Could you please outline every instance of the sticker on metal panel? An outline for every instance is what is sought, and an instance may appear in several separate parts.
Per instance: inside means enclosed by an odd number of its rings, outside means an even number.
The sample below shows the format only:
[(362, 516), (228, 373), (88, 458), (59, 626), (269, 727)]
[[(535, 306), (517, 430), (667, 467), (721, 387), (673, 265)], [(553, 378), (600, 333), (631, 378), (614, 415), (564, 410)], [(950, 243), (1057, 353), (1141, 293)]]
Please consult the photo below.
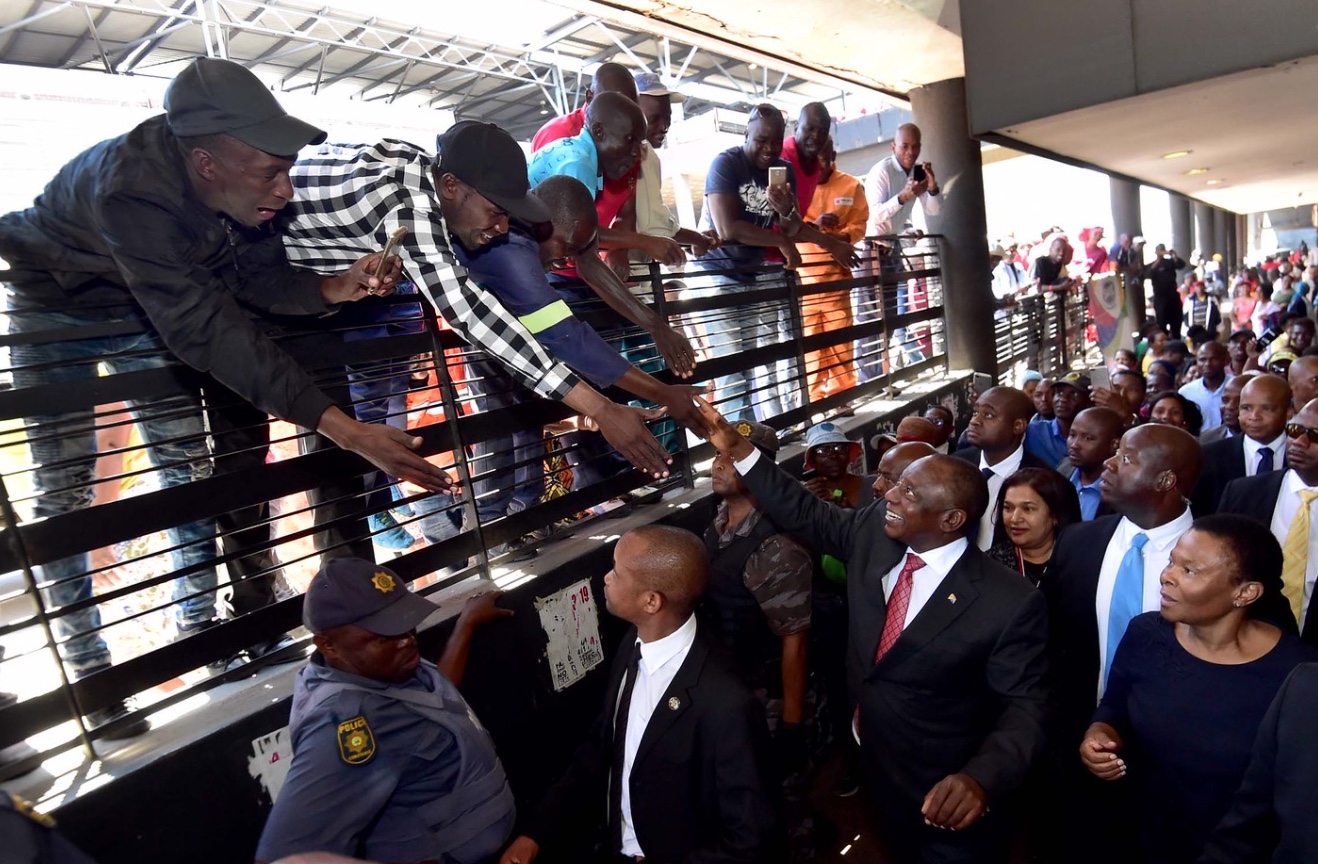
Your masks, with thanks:
[(347, 764), (356, 765), (368, 762), (376, 752), (376, 742), (366, 719), (362, 715), (339, 724), (337, 728), (338, 742), (342, 760)]

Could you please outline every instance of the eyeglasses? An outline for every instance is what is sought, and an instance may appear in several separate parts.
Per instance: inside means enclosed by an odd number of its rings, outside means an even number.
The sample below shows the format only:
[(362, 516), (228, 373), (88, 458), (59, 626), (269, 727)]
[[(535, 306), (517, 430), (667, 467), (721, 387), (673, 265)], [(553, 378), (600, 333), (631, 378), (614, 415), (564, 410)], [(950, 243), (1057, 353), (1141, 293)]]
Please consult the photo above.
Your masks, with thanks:
[(1309, 427), (1295, 422), (1289, 422), (1285, 425), (1284, 430), (1288, 437), (1297, 439), (1307, 436), (1310, 442), (1318, 442), (1318, 428)]
[(851, 444), (836, 443), (831, 444), (824, 444), (818, 445), (812, 448), (812, 452), (821, 455), (848, 455), (851, 450)]

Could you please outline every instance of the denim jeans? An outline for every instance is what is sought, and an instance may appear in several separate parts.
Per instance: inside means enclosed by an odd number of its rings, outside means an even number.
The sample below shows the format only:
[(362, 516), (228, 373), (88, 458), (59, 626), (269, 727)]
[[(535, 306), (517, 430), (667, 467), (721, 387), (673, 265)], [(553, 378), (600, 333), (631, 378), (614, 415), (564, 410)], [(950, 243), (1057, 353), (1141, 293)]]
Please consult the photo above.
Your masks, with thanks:
[[(517, 429), (509, 434), (496, 436), (474, 445), (470, 468), (473, 477), (483, 475), (473, 481), (477, 519), (484, 524), (507, 515), (509, 504), (515, 499), (528, 508), (538, 502), (544, 490), (543, 456), (544, 444), (542, 428), (538, 426), (530, 429)], [(483, 412), (504, 408), (535, 398), (530, 391), (515, 382), (503, 367), (495, 361), (482, 357), (475, 357), (467, 360), (472, 382), (468, 385), (474, 394), (477, 410)]]
[[(25, 418), (38, 495), (33, 509), (36, 518), (52, 517), (92, 506), (97, 456), (93, 409), (82, 409)], [(15, 388), (69, 384), (98, 377), (98, 361), (117, 374), (165, 367), (169, 359), (158, 336), (151, 330), (133, 335), (15, 345), (10, 349)], [(211, 476), (212, 464), (198, 397), (173, 397), (167, 405), (133, 402), (128, 403), (148, 446), (147, 455), (159, 471), (161, 487), (169, 488)], [(215, 521), (207, 519), (167, 529), (172, 569), (198, 568), (173, 582), (174, 613), (180, 624), (201, 623), (215, 616)], [(99, 632), (101, 621), (99, 609), (93, 605), (54, 618), (53, 625), (65, 659), (75, 677), (111, 662), (107, 645)], [(89, 600), (93, 595), (88, 554), (81, 553), (37, 567), (48, 606), (61, 607)], [(82, 326), (100, 321), (54, 311), (13, 311), (8, 314), (11, 335)]]
[[(770, 365), (763, 365), (717, 377), (714, 382), (719, 411), (730, 420), (765, 420), (799, 406), (801, 397), (795, 383), (800, 371), (796, 358), (789, 358)], [(785, 343), (791, 340), (789, 311), (784, 301), (728, 307), (703, 314), (701, 324), (705, 332), (705, 347), (712, 358), (725, 357), (745, 351)], [(708, 276), (707, 287), (691, 290), (686, 296), (729, 296), (780, 283), (784, 277), (780, 272), (759, 274), (753, 282), (740, 281), (728, 276)]]

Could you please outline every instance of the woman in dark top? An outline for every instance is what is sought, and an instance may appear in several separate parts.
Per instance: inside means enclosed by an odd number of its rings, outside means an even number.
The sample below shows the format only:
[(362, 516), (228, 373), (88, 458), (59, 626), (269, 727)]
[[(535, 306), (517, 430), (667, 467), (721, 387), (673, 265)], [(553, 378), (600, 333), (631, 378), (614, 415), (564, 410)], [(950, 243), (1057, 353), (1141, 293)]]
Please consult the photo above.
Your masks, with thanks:
[(1149, 420), (1154, 423), (1176, 426), (1185, 430), (1196, 437), (1201, 433), (1203, 418), (1202, 412), (1195, 403), (1172, 389), (1154, 395), (1148, 402), (1150, 409)]
[(1287, 675), (1297, 664), (1318, 660), (1318, 652), (1268, 623), (1251, 619), (1248, 607), (1262, 596), (1264, 583), (1278, 583), (1283, 564), (1282, 549), (1266, 526), (1245, 517), (1221, 514), (1199, 519), (1177, 543), (1161, 576), (1161, 611), (1134, 617), (1116, 651), (1106, 691), (1080, 749), (1084, 765), (1100, 779), (1132, 785), (1144, 855), (1151, 864), (1194, 862), (1215, 825), (1226, 812), (1243, 775), (1262, 718)]
[(1005, 480), (1000, 490), (996, 507), (999, 514), (994, 531), (994, 541), (988, 553), (992, 558), (1021, 573), (1037, 587), (1045, 572), (1056, 538), (1063, 528), (1082, 520), (1077, 491), (1071, 483), (1055, 471), (1036, 468), (1022, 468)]

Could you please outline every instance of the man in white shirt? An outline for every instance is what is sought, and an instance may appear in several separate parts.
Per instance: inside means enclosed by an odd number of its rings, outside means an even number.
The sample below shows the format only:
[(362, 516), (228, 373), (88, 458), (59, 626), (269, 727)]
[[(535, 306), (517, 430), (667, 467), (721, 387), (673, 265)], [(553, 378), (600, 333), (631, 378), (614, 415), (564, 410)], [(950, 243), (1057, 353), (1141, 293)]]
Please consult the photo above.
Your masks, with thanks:
[[(866, 236), (870, 238), (904, 233), (918, 199), (925, 216), (938, 212), (940, 189), (931, 164), (918, 162), (922, 146), (920, 129), (914, 123), (899, 126), (891, 145), (892, 153), (875, 164), (865, 178), (865, 196), (870, 208)], [(879, 285), (854, 289), (853, 301), (856, 308), (854, 318), (857, 324), (879, 320), (885, 307)], [(898, 274), (903, 268), (899, 242), (894, 239), (872, 239), (865, 243), (871, 254), (877, 257), (878, 275)], [(858, 360), (876, 356), (881, 350), (875, 339), (861, 339), (855, 347)], [(881, 368), (877, 362), (858, 362), (858, 376), (861, 384), (876, 376)], [(905, 282), (897, 282), (896, 302), (898, 315), (907, 311), (907, 288)], [(905, 348), (907, 360), (914, 363), (923, 358), (918, 346), (912, 345)], [(904, 327), (891, 334), (897, 345), (906, 346)], [(875, 262), (870, 260), (871, 274)]]
[[(1124, 860), (1121, 843), (1137, 841), (1122, 836), (1110, 796), (1122, 792), (1093, 778), (1081, 766), (1076, 754), (1104, 688), (1114, 652), (1131, 617), (1160, 608), (1160, 576), (1179, 537), (1191, 527), (1193, 519), (1185, 497), (1203, 469), (1199, 442), (1179, 427), (1149, 424), (1126, 432), (1099, 480), (1102, 500), (1115, 514), (1069, 526), (1058, 539), (1042, 587), (1050, 612), (1050, 675), (1054, 697), (1050, 745), (1054, 796), (1045, 821), (1062, 847), (1049, 850), (1057, 860), (1093, 862)], [(1111, 834), (1082, 830), (1095, 822), (1115, 826)]]
[(1226, 347), (1218, 342), (1206, 342), (1197, 349), (1196, 361), (1199, 377), (1179, 388), (1179, 393), (1197, 405), (1203, 416), (1202, 432), (1222, 425), (1222, 399), (1226, 383), (1232, 376), (1227, 371), (1229, 357)]
[(1291, 394), (1286, 380), (1278, 375), (1262, 374), (1253, 377), (1242, 387), (1238, 415), (1242, 434), (1203, 446), (1204, 470), (1190, 500), (1196, 517), (1213, 514), (1226, 487), (1233, 480), (1284, 469), (1285, 439), (1284, 428), (1290, 414)]
[(717, 451), (730, 455), (739, 474), (771, 519), (819, 552), (848, 560), (849, 613), (847, 672), (862, 767), (882, 816), (881, 837), (896, 861), (994, 862), (1006, 859), (1006, 842), (1015, 828), (1010, 821), (1011, 804), (1043, 746), (1042, 727), (1045, 692), (1042, 685), (1047, 636), (1043, 598), (1022, 576), (992, 561), (968, 541), (988, 503), (987, 484), (974, 466), (953, 457), (934, 455), (913, 462), (886, 496), (885, 503), (848, 511), (822, 501), (772, 464), (707, 404), (702, 403)]
[(1318, 625), (1309, 614), (1318, 567), (1318, 520), (1314, 505), (1318, 500), (1318, 399), (1306, 403), (1285, 428), (1285, 470), (1236, 480), (1229, 484), (1222, 496), (1218, 512), (1245, 515), (1267, 524), (1283, 547), (1284, 561), (1280, 584), (1272, 594), (1282, 599), (1268, 604), (1269, 586), (1265, 584), (1265, 597), (1258, 602), (1257, 615), (1293, 631), (1297, 628), (1308, 644), (1318, 644)]
[(607, 830), (597, 847), (597, 860), (714, 861), (753, 864), (773, 859), (786, 842), (772, 807), (766, 770), (768, 731), (758, 702), (737, 676), (720, 662), (698, 630), (694, 609), (708, 579), (705, 544), (689, 530), (650, 524), (624, 534), (614, 550), (614, 567), (604, 578), (608, 611), (633, 625), (625, 633), (611, 671), (603, 711), (562, 779), (548, 792), (519, 837), (504, 852), (500, 864), (530, 864), (547, 842), (562, 860), (588, 860), (577, 845), (597, 839), (600, 813), (607, 813)]
[(1031, 286), (1031, 282), (1025, 270), (1009, 256), (1001, 245), (995, 245), (990, 250), (990, 262), (993, 293), (1000, 307), (1010, 305)]

